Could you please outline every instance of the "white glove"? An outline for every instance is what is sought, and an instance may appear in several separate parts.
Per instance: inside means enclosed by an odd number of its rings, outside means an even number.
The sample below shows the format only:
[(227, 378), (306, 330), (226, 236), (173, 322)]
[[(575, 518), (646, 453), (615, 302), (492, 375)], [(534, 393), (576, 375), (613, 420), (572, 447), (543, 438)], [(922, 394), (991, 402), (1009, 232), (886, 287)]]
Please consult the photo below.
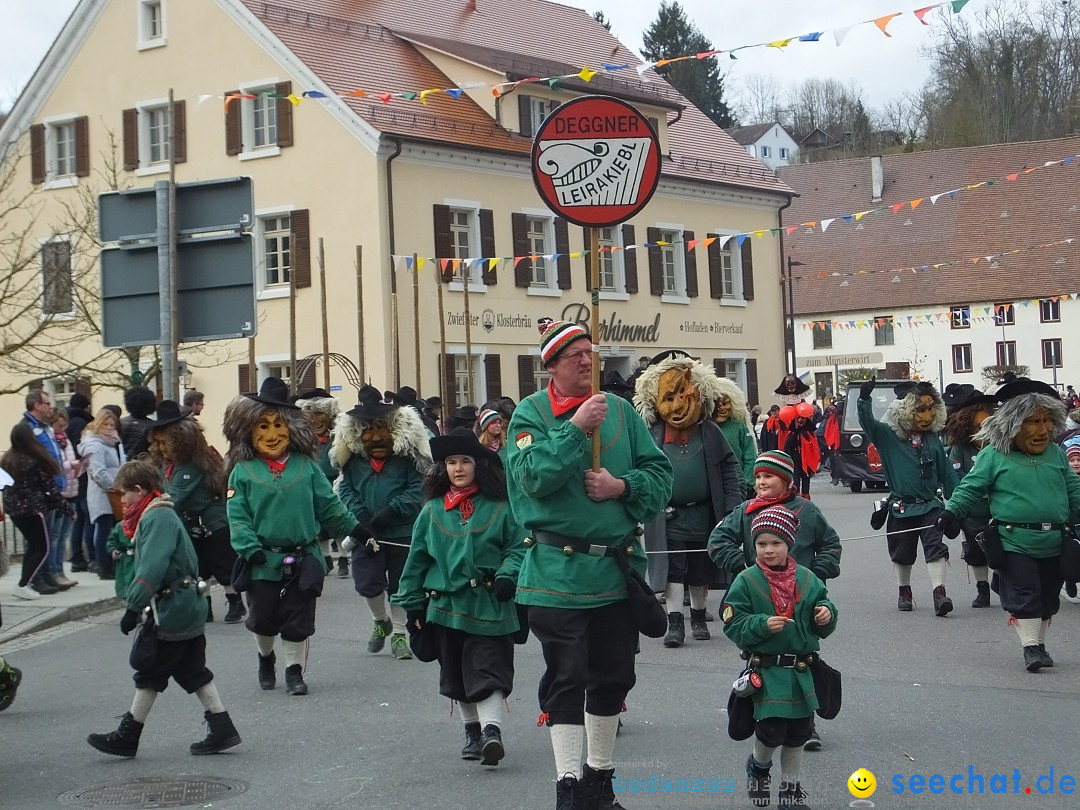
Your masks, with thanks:
[(343, 552), (350, 555), (357, 544), (357, 539), (348, 536), (341, 541), (340, 542), (340, 546)]

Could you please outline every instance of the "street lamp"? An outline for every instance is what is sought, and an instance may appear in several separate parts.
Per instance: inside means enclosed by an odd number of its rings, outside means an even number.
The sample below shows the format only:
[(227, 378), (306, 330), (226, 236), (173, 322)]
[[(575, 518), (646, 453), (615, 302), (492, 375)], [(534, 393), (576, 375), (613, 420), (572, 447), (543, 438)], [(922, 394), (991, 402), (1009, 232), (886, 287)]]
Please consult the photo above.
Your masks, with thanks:
[(789, 254), (786, 258), (787, 278), (787, 299), (786, 314), (788, 318), (788, 337), (790, 349), (790, 374), (796, 374), (795, 322), (792, 267), (803, 267), (803, 263), (792, 259)]

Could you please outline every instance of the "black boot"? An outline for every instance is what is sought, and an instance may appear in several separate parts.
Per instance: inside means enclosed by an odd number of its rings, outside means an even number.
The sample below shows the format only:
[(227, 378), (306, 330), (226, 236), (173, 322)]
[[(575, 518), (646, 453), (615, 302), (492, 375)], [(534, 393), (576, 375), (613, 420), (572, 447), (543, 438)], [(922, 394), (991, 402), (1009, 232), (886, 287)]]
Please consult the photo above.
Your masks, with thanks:
[(582, 802), (580, 783), (571, 773), (559, 779), (556, 784), (556, 810), (583, 810), (585, 806)]
[(990, 593), (988, 581), (977, 581), (977, 594), (971, 605), (972, 608), (982, 608), (989, 607), (990, 603)]
[(1025, 668), (1030, 672), (1036, 672), (1045, 665), (1042, 658), (1038, 645), (1030, 645), (1023, 648)]
[(333, 562), (332, 558), (328, 555), (324, 555), (324, 560), (326, 567), (327, 572), (333, 570)]
[(229, 606), (226, 614), (224, 618), (224, 622), (230, 624), (242, 622), (247, 612), (240, 595), (235, 593), (227, 593), (226, 598)]
[(584, 808), (596, 808), (596, 810), (626, 810), (616, 801), (612, 783), (614, 769), (593, 769), (586, 762), (584, 766), (583, 777), (581, 781), (581, 791)]
[(268, 656), (258, 655), (259, 661), (258, 675), (260, 687), (264, 690), (273, 690), (276, 686), (276, 653), (272, 651)]
[(461, 752), (462, 759), (473, 761), (481, 759), (481, 726), (479, 722), (465, 723), (465, 745)]
[(295, 695), (300, 696), (308, 694), (308, 688), (303, 679), (302, 668), (301, 664), (295, 664), (287, 667), (285, 673), (286, 689), (290, 695)]
[(10, 666), (10, 664), (5, 664), (5, 668), (0, 674), (0, 712), (9, 707), (13, 702), (22, 679), (22, 672), (17, 668)]
[(337, 570), (337, 574), (338, 578), (349, 578), (349, 559), (344, 554), (338, 557)]
[(190, 753), (197, 756), (220, 753), (239, 744), (241, 739), (227, 712), (213, 713), (206, 711), (204, 717), (209, 729), (206, 738), (199, 742), (192, 743), (190, 747)]
[(1038, 647), (1043, 667), (1054, 667), (1054, 661), (1046, 650), (1045, 645), (1040, 643)]
[(936, 615), (940, 617), (946, 616), (953, 608), (953, 604), (947, 595), (944, 586), (936, 586), (933, 591), (933, 598)]
[(691, 609), (690, 613), (692, 637), (696, 640), (710, 640), (711, 635), (706, 622), (704, 609), (699, 610)]
[(685, 633), (684, 618), (682, 613), (668, 613), (668, 630), (663, 641), (664, 646), (670, 648), (676, 648), (682, 645), (685, 641)]
[(898, 586), (898, 610), (905, 612), (910, 612), (913, 608), (913, 596), (910, 586)]
[(800, 782), (781, 782), (778, 794), (778, 808), (787, 808), (804, 807), (809, 806), (807, 793), (801, 788)]
[(483, 728), (480, 744), (482, 765), (494, 766), (505, 757), (505, 750), (502, 742), (500, 726), (489, 724)]
[(214, 617), (212, 607), (212, 602), (210, 596), (206, 596), (206, 601), (207, 608), (206, 615), (206, 623), (210, 623), (214, 622)]
[(141, 734), (144, 727), (142, 723), (136, 722), (129, 711), (121, 717), (119, 726), (116, 730), (105, 734), (89, 734), (86, 740), (92, 747), (101, 752), (110, 755), (131, 758), (136, 756)]
[(752, 804), (759, 807), (767, 807), (771, 800), (771, 763), (766, 768), (759, 768), (756, 764), (752, 753), (746, 762), (747, 788), (748, 796)]
[(820, 737), (816, 730), (816, 725), (815, 718), (812, 714), (811, 719), (811, 732), (809, 737), (803, 747), (806, 751), (817, 751), (822, 749), (822, 743)]

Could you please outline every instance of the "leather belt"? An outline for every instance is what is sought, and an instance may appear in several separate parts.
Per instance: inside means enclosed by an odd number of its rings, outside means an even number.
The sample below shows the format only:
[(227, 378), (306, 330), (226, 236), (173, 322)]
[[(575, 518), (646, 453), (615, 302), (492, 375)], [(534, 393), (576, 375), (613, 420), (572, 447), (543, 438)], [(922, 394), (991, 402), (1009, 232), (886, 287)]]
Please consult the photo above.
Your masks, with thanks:
[(1064, 529), (1066, 524), (1058, 523), (1030, 523), (1014, 522), (1002, 520), (996, 520), (996, 524), (1006, 529), (1022, 529), (1047, 532), (1054, 531), (1060, 531)]
[(302, 555), (304, 546), (293, 546), (289, 547), (273, 546), (268, 549), (275, 553), (290, 553), (296, 555)]
[(744, 660), (748, 660), (751, 668), (756, 669), (763, 669), (773, 667), (792, 669), (804, 671), (816, 661), (817, 653), (812, 652), (803, 655), (793, 654), (765, 655), (757, 653), (749, 653), (744, 651), (741, 656)]
[[(531, 538), (534, 542), (562, 549), (567, 556), (571, 556), (575, 553), (580, 553), (598, 557), (615, 557), (619, 547), (626, 543), (635, 541), (640, 534), (639, 530), (635, 528), (635, 532), (611, 546), (604, 544), (594, 544), (582, 539), (574, 538), (551, 532), (541, 531), (534, 531)], [(633, 546), (627, 549), (627, 554), (634, 554)]]

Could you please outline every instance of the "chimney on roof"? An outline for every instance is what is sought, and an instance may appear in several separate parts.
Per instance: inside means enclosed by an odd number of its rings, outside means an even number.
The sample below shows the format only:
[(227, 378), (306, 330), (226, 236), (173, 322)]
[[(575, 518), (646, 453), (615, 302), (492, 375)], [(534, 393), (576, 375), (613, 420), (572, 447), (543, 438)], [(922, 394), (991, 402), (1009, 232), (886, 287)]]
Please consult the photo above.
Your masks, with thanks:
[(882, 157), (873, 155), (870, 159), (871, 165), (871, 202), (878, 203), (882, 201), (883, 187), (884, 183)]

